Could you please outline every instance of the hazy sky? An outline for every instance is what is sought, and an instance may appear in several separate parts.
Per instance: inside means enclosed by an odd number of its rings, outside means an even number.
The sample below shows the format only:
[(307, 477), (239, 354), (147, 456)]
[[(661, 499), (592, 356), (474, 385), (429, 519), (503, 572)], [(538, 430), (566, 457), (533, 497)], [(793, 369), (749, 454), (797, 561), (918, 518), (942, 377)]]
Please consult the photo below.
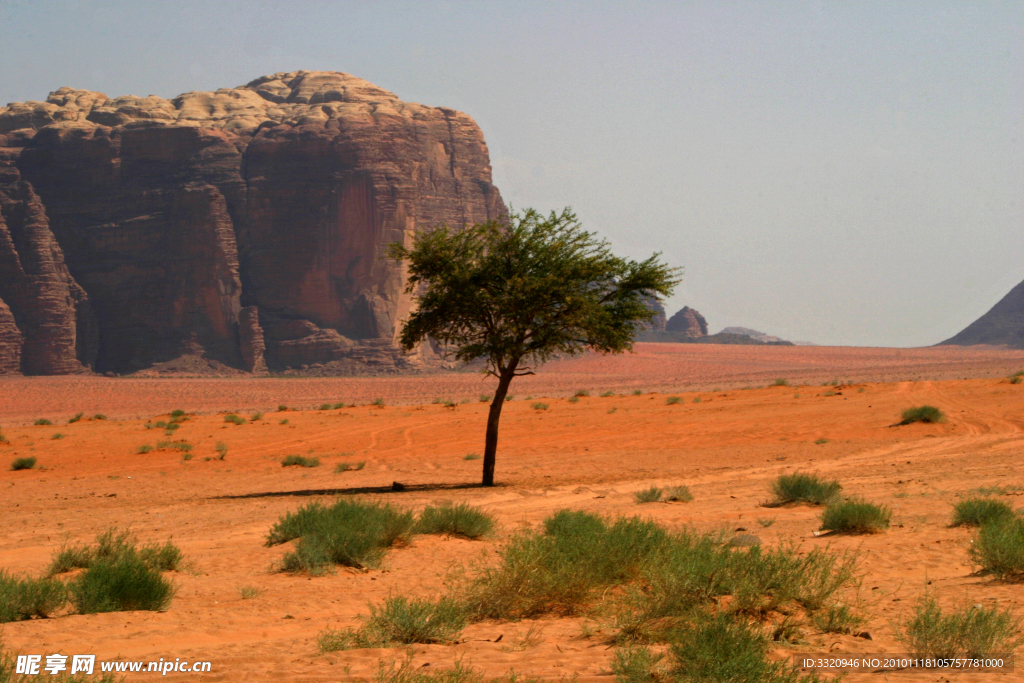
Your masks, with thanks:
[(571, 204), (588, 228), (608, 238), (619, 252), (639, 258), (656, 251), (687, 270), (680, 292), (667, 303), (670, 313), (685, 304), (702, 311), (714, 332), (726, 325), (744, 325), (789, 338), (831, 344), (910, 346), (932, 344), (951, 336), (987, 310), (1024, 276), (1024, 2), (925, 1), (602, 2), (228, 2), (63, 2), (0, 0), (0, 103), (44, 98), (64, 84), (119, 95), (163, 95), (241, 85), (262, 74), (302, 69), (346, 71), (395, 92), (401, 99), (459, 109), (477, 119), (489, 144), (496, 183), (508, 203), (548, 210)]

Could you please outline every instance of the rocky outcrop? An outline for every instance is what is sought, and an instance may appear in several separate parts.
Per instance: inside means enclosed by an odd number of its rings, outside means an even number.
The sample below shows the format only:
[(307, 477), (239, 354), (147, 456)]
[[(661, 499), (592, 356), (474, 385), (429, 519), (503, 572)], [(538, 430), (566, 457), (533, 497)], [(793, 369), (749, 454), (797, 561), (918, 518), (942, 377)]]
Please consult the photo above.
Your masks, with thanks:
[(939, 345), (1005, 345), (1011, 348), (1024, 348), (1024, 281), (1015, 287), (986, 313), (955, 336), (940, 343)]
[(733, 326), (722, 329), (719, 334), (724, 334), (746, 336), (761, 342), (768, 344), (783, 342), (781, 338), (776, 336), (767, 334), (751, 328)]
[(22, 335), (16, 324), (14, 317), (6, 303), (0, 300), (0, 374), (11, 374), (20, 372), (21, 368)]
[(654, 332), (665, 332), (667, 319), (665, 308), (661, 302), (654, 296), (650, 296), (644, 298), (644, 303), (652, 310), (654, 314), (648, 323), (644, 324), (639, 331), (640, 334)]
[[(53, 287), (65, 286), (64, 307), (56, 306), (56, 290), (29, 295), (17, 267), (0, 253), (0, 297), (7, 301), (25, 339), (21, 364), (26, 373), (68, 372), (87, 364), (100, 371), (131, 372), (189, 354), (255, 372), (337, 363), (348, 371), (391, 371), (430, 360), (429, 349), (406, 358), (397, 349), (398, 324), (411, 306), (400, 264), (382, 259), (387, 243), (410, 240), (416, 230), (441, 223), (459, 226), (499, 217), (505, 208), (492, 182), (487, 147), (475, 122), (457, 111), (403, 102), (391, 93), (346, 73), (292, 72), (263, 77), (239, 88), (187, 93), (169, 101), (155, 96), (110, 98), (100, 93), (61, 87), (44, 102), (19, 103), (0, 109), (0, 191), (36, 199), (38, 235), (46, 231), (67, 268), (51, 267)], [(51, 324), (35, 323), (42, 310)]]
[(668, 320), (666, 326), (666, 331), (678, 333), (686, 337), (693, 338), (706, 337), (708, 334), (708, 328), (707, 323), (703, 316), (697, 311), (689, 307), (684, 307)]

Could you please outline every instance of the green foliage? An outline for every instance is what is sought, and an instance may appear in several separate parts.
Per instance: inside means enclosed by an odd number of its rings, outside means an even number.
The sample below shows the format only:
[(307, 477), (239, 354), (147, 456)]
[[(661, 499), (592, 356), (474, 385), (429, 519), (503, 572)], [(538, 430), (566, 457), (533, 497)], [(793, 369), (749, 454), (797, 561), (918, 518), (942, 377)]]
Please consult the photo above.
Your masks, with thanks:
[(333, 404), (333, 409), (343, 409), (346, 405), (342, 402), (338, 402)]
[(172, 419), (176, 419), (181, 418), (186, 416), (186, 412), (180, 409), (176, 409), (171, 411), (170, 416)]
[(73, 417), (68, 420), (68, 423), (71, 424), (75, 423), (83, 419), (84, 415), (84, 413), (80, 412), (76, 413)]
[(822, 633), (829, 633), (850, 634), (856, 628), (862, 624), (864, 620), (855, 614), (845, 605), (831, 605), (821, 610), (813, 613), (811, 617), (812, 622)]
[(662, 500), (663, 492), (661, 488), (653, 486), (639, 491), (634, 494), (634, 499), (636, 503), (640, 504), (656, 502), (660, 502)]
[(463, 455), (463, 459), (468, 461), (473, 460), (478, 460), (482, 457), (479, 454), (475, 453), (469, 453), (464, 456)]
[(671, 396), (666, 399), (666, 405), (674, 405), (684, 403), (684, 401), (681, 397), (675, 396)]
[(284, 412), (289, 410), (289, 408), (285, 405), (282, 404), (277, 406), (277, 412)]
[(408, 538), (414, 524), (412, 512), (399, 510), (387, 504), (342, 498), (329, 507), (315, 501), (283, 516), (271, 529), (265, 545), (271, 546), (295, 540), (295, 548), (284, 557), (282, 568), (286, 571), (305, 571), (316, 574), (328, 571), (334, 564), (361, 568), (378, 566), (389, 547), (396, 542)]
[(192, 450), (193, 445), (185, 441), (158, 441), (155, 447), (159, 450), (178, 450), (186, 453)]
[(821, 445), (825, 444), (829, 442), (829, 440), (825, 438), (818, 438), (813, 442), (817, 445)]
[(35, 617), (46, 617), (63, 606), (67, 600), (67, 590), (60, 580), (49, 578), (19, 578), (0, 570), (0, 623), (25, 620)]
[(427, 643), (448, 644), (454, 642), (467, 623), (466, 612), (458, 602), (449, 597), (444, 597), (436, 601), (411, 599), (401, 596), (388, 598), (382, 607), (370, 605), (370, 612), (359, 629), (327, 630), (318, 634), (318, 641), (321, 651), (328, 652), (358, 648), (381, 648), (414, 643)]
[(184, 559), (181, 550), (168, 540), (165, 544), (151, 543), (138, 547), (136, 539), (129, 530), (119, 530), (114, 526), (97, 535), (94, 546), (63, 546), (53, 557), (48, 572), (50, 576), (80, 568), (87, 568), (97, 561), (115, 560), (127, 556), (132, 556), (156, 571), (172, 571), (180, 569)]
[(136, 450), (136, 454), (146, 454), (154, 450), (152, 445), (147, 444), (139, 446)]
[(574, 393), (574, 397), (580, 398), (585, 397), (589, 397), (590, 395), (589, 391), (583, 389), (579, 389)]
[(861, 500), (853, 499), (829, 504), (821, 514), (821, 529), (841, 533), (875, 533), (889, 528), (892, 514), (891, 509)]
[(574, 396), (568, 399), (568, 402), (574, 404), (579, 402), (579, 398)]
[(244, 425), (247, 421), (243, 418), (237, 415), (238, 414), (231, 413), (224, 416), (224, 422), (231, 423), (237, 425)]
[(385, 406), (385, 402), (383, 398), (382, 397), (378, 397), (373, 400), (371, 404), (378, 407), (383, 407)]
[(217, 459), (220, 460), (224, 460), (228, 452), (228, 446), (223, 441), (218, 441), (215, 446), (215, 450), (218, 454)]
[(546, 410), (550, 407), (547, 403), (538, 402), (531, 404), (531, 408), (538, 410)]
[(1010, 653), (1022, 642), (1020, 635), (1021, 620), (1014, 617), (1009, 610), (1001, 611), (995, 606), (986, 608), (981, 605), (966, 606), (951, 612), (943, 612), (933, 595), (925, 595), (918, 601), (912, 616), (901, 624), (894, 625), (898, 640), (917, 656), (931, 658), (949, 658), (958, 657), (979, 658), (993, 654)]
[(45, 418), (39, 418), (33, 423), (37, 426), (49, 426), (53, 424), (51, 421)]
[(773, 382), (773, 386), (789, 386), (788, 380), (784, 378), (778, 378)]
[(795, 473), (787, 475), (780, 475), (772, 484), (770, 489), (776, 498), (767, 505), (777, 506), (789, 503), (807, 503), (817, 505), (825, 505), (835, 500), (838, 496), (841, 486), (837, 480), (826, 481), (813, 474)]
[(22, 470), (31, 469), (35, 467), (37, 460), (35, 456), (29, 456), (25, 457), (21, 457), (17, 458), (12, 461), (11, 470)]
[(957, 504), (954, 509), (952, 526), (980, 526), (995, 519), (1005, 517), (1012, 518), (1015, 514), (1014, 510), (1007, 504), (1001, 501), (984, 498), (976, 498), (972, 497)]
[(455, 504), (447, 501), (437, 505), (428, 505), (421, 513), (413, 529), (413, 533), (422, 534), (453, 534), (472, 539), (478, 539), (491, 533), (496, 525), (492, 516), (479, 509), (465, 503)]
[(88, 614), (101, 612), (142, 610), (159, 611), (167, 608), (174, 594), (173, 585), (140, 556), (133, 553), (127, 553), (113, 558), (98, 559), (91, 562), (85, 572), (68, 584), (71, 602), (79, 613)]
[(492, 395), (488, 394), (481, 394), (478, 400), (482, 403), (489, 402), (493, 399)]
[(263, 594), (263, 590), (257, 586), (241, 586), (238, 590), (242, 600), (254, 599)]
[(324, 403), (319, 406), (319, 410), (324, 411), (333, 409), (332, 408), (332, 404), (328, 403)]
[(945, 416), (939, 408), (928, 405), (922, 405), (904, 410), (901, 414), (901, 421), (897, 424), (902, 425), (906, 425), (917, 422), (930, 423), (937, 423), (945, 421)]
[(107, 420), (107, 416), (103, 414), (95, 414), (92, 419), (96, 420), (103, 421)]
[(282, 467), (297, 466), (310, 468), (319, 466), (320, 462), (318, 458), (314, 457), (309, 458), (296, 454), (292, 454), (284, 457), (281, 461)]
[(1000, 579), (1019, 579), (1024, 577), (1024, 520), (1018, 517), (997, 517), (983, 524), (969, 549), (969, 556), (973, 562)]
[(600, 394), (600, 396), (604, 398), (609, 397), (614, 397), (615, 395), (613, 391), (605, 391)]
[(256, 412), (249, 418), (251, 422), (255, 422), (259, 421), (263, 419), (264, 415), (262, 412)]

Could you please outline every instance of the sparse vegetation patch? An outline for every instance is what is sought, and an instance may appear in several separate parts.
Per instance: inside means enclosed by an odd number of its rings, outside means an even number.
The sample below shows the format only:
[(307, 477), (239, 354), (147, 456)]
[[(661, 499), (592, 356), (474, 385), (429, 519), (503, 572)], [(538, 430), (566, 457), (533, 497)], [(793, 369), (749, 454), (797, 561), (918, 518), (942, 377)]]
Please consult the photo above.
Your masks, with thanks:
[(841, 489), (839, 482), (835, 480), (824, 480), (816, 475), (803, 473), (795, 473), (787, 475), (780, 475), (771, 485), (770, 489), (775, 498), (766, 505), (771, 506), (778, 506), (790, 503), (806, 503), (814, 505), (826, 505), (836, 500)]
[(916, 422), (929, 423), (937, 423), (945, 421), (945, 417), (942, 411), (938, 407), (927, 405), (922, 405), (904, 410), (901, 414), (901, 421), (897, 424), (902, 425), (908, 425)]
[(321, 651), (328, 652), (357, 648), (377, 648), (416, 643), (452, 643), (465, 627), (467, 620), (464, 608), (452, 598), (444, 597), (436, 601), (411, 599), (401, 596), (388, 598), (382, 606), (370, 605), (370, 615), (362, 618), (364, 622), (359, 629), (327, 630), (319, 634), (318, 641)]
[(976, 537), (969, 549), (969, 556), (973, 562), (998, 578), (1017, 580), (1024, 578), (1024, 520), (1016, 516), (1003, 516), (990, 519), (980, 527)]
[(821, 516), (821, 529), (841, 533), (876, 533), (889, 528), (892, 512), (889, 508), (861, 500), (851, 499), (830, 504), (826, 507)]
[(25, 457), (20, 457), (13, 460), (11, 466), (11, 470), (22, 470), (33, 469), (37, 462), (36, 456), (27, 456)]
[(307, 457), (295, 454), (291, 454), (284, 457), (281, 461), (282, 467), (288, 467), (297, 466), (309, 468), (316, 467), (320, 465), (319, 459), (315, 457)]
[(1022, 642), (1020, 635), (1021, 619), (1015, 618), (1009, 610), (1000, 610), (995, 606), (987, 608), (980, 604), (944, 612), (933, 595), (925, 595), (916, 605), (912, 616), (902, 623), (894, 625), (897, 637), (915, 655), (926, 658), (983, 657), (993, 654), (1010, 653)]
[(65, 585), (59, 580), (51, 578), (19, 578), (0, 569), (0, 623), (25, 620), (35, 617), (46, 617), (62, 607), (67, 602), (67, 591)]
[(954, 509), (952, 526), (980, 526), (995, 519), (1007, 517), (1012, 518), (1015, 514), (1014, 510), (1007, 504), (1001, 501), (985, 498), (970, 498), (957, 504)]
[(493, 531), (495, 524), (493, 517), (479, 509), (464, 503), (455, 504), (451, 502), (445, 502), (435, 505), (428, 505), (421, 513), (413, 529), (413, 533), (422, 534), (450, 534), (462, 536), (472, 539), (480, 538), (489, 534)]

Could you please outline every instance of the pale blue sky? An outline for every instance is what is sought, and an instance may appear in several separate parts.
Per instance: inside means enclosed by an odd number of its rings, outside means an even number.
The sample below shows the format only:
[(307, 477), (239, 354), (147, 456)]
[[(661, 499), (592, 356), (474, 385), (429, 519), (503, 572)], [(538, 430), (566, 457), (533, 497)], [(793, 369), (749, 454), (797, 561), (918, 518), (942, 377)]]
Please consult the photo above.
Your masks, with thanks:
[(935, 344), (970, 323), (1024, 277), (1024, 2), (905, 1), (697, 2), (246, 2), (64, 2), (0, 0), (0, 103), (42, 98), (63, 84), (118, 95), (161, 95), (239, 85), (266, 73), (301, 69), (340, 70), (365, 78), (408, 100), (460, 109), (478, 120), (490, 146), (496, 183), (510, 204), (548, 209), (572, 205), (586, 225), (612, 241), (617, 251), (640, 258), (656, 250), (687, 270), (684, 283), (667, 308), (691, 305), (705, 314), (712, 329), (741, 324), (788, 338), (834, 344), (905, 346)]

